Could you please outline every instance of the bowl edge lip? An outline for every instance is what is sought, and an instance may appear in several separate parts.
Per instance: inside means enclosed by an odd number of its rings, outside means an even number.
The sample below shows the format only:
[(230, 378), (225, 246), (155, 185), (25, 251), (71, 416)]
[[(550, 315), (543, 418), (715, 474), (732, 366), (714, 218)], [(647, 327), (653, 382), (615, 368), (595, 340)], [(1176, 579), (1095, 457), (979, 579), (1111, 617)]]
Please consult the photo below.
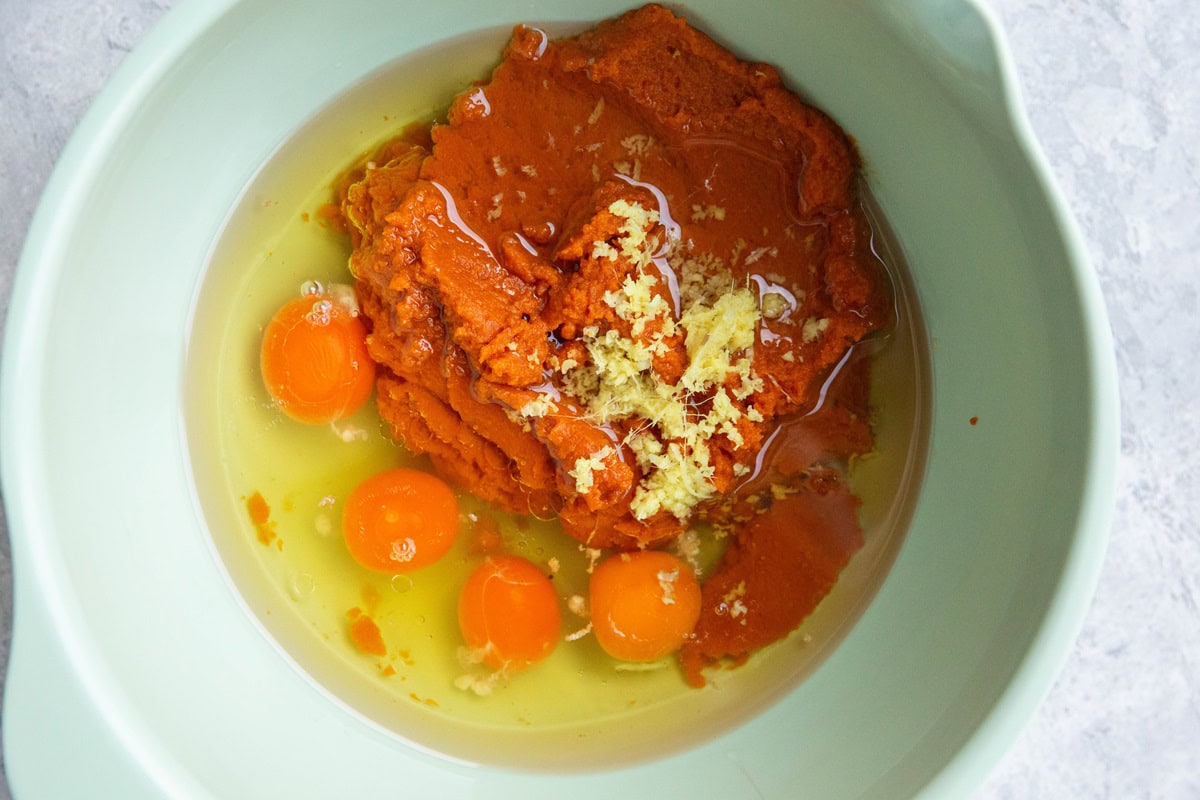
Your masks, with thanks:
[(1117, 484), (1116, 465), (1120, 450), (1120, 407), (1115, 352), (1106, 304), (1082, 234), (1030, 122), (1022, 95), (1020, 78), (999, 12), (986, 0), (948, 0), (978, 14), (993, 50), (999, 96), (1012, 140), (1028, 167), (1048, 208), (1066, 255), (1084, 328), (1085, 368), (1091, 401), (1087, 416), (1087, 444), (1073, 535), (1050, 601), (1041, 617), (1032, 640), (1002, 692), (976, 728), (918, 792), (921, 797), (960, 797), (978, 788), (999, 765), (1038, 710), (1065, 665), (1084, 624), (1104, 563), (1112, 521)]
[[(179, 3), (166, 12), (116, 68), (77, 123), (58, 156), (36, 206), (17, 261), (0, 357), (0, 488), (4, 497), (13, 565), (13, 617), (8, 672), (28, 657), (21, 621), (26, 605), (40, 604), (54, 626), (51, 636), (62, 648), (83, 694), (151, 784), (168, 797), (210, 797), (194, 773), (154, 740), (102, 659), (93, 658), (94, 641), (76, 620), (74, 596), (62, 590), (61, 581), (49, 564), (50, 555), (34, 537), (26, 535), (43, 489), (29, 474), (40, 471), (21, 469), (30, 453), (29, 432), (40, 428), (40, 410), (15, 388), (26, 384), (22, 378), (39, 376), (38, 368), (27, 358), (28, 342), (45, 343), (45, 325), (28, 310), (46, 305), (37, 299), (53, 292), (61, 276), (55, 271), (34, 270), (36, 264), (57, 258), (61, 231), (70, 228), (82, 208), (74, 187), (93, 182), (103, 165), (94, 154), (106, 151), (178, 60), (240, 0), (216, 0), (206, 3)], [(5, 714), (5, 733), (13, 721)], [(5, 681), (5, 695), (12, 686)]]
[[(1065, 560), (1051, 608), (1004, 691), (980, 725), (926, 784), (921, 793), (955, 795), (978, 785), (998, 763), (1036, 711), (1062, 667), (1082, 626), (1103, 563), (1113, 505), (1111, 500), (1116, 484), (1115, 464), (1119, 446), (1119, 416), (1115, 360), (1104, 302), (1083, 241), (1025, 113), (1015, 66), (997, 13), (983, 0), (955, 0), (979, 13), (995, 51), (1002, 96), (1013, 136), (1053, 214), (1069, 257), (1086, 325), (1089, 375), (1095, 402), (1090, 410), (1088, 461), (1073, 544)], [(27, 232), (15, 272), (0, 368), (0, 467), (13, 554), (14, 611), (10, 665), (23, 655), (19, 608), (26, 602), (44, 602), (60, 631), (59, 639), (76, 665), (87, 663), (86, 650), (69, 610), (46, 597), (61, 598), (61, 591), (28, 596), (37, 585), (57, 586), (58, 582), (25, 535), (33, 490), (12, 453), (22, 451), (13, 421), (27, 418), (16, 390), (17, 378), (29, 370), (16, 342), (39, 324), (25, 312), (33, 298), (53, 290), (57, 276), (33, 272), (32, 265), (54, 250), (53, 235), (74, 214), (52, 215), (51, 208), (77, 208), (67, 190), (80, 181), (93, 178), (98, 167), (88, 152), (120, 130), (157, 84), (164, 71), (239, 0), (203, 4), (181, 3), (166, 13), (113, 74), (71, 134), (47, 182)], [(93, 668), (76, 670), (88, 695), (109, 722), (115, 735), (158, 786), (170, 795), (204, 795), (191, 773), (170, 754), (150, 744), (135, 713), (125, 714), (127, 702), (112, 676), (97, 674)]]

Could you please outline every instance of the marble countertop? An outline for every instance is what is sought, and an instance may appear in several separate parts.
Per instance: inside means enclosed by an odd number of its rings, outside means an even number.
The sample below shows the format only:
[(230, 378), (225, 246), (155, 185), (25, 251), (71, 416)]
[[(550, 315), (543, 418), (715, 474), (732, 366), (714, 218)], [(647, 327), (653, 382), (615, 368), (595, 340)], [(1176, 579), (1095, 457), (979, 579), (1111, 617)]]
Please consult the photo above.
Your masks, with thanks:
[[(1108, 556), (1086, 623), (1062, 672), (1036, 716), (976, 795), (980, 798), (1200, 798), (1200, 429), (1200, 142), (1200, 9), (1190, 0), (988, 0), (1000, 17), (1016, 62), (1031, 123), (1082, 229), (1108, 305), (1121, 384), (1122, 440), (1116, 508)], [(175, 0), (0, 0), (0, 323), (6, 316), (15, 266), (31, 215), (57, 156), (89, 103), (121, 60)], [(7, 536), (0, 536), (0, 675), (7, 658), (12, 620), (11, 565)], [(0, 763), (0, 798), (8, 797)]]

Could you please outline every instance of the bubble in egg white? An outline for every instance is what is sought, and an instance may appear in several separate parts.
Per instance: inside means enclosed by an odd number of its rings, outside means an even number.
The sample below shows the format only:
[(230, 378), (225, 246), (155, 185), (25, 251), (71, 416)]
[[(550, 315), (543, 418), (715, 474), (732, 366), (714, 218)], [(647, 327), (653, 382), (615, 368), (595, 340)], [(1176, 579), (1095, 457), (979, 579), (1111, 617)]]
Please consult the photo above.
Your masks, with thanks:
[(301, 284), (300, 289), (301, 296), (318, 296), (324, 293), (324, 287), (319, 281), (313, 280), (307, 280)]
[(294, 600), (300, 600), (315, 592), (315, 579), (309, 572), (300, 572), (293, 575), (290, 586), (290, 593)]

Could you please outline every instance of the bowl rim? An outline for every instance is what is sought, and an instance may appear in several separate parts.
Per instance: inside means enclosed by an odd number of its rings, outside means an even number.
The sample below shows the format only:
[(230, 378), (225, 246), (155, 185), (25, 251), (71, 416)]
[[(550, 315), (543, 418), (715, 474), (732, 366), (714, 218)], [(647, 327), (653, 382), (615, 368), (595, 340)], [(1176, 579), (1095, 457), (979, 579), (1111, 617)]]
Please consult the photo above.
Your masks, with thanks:
[(979, 15), (994, 53), (998, 75), (1000, 96), (1015, 143), (1030, 167), (1051, 211), (1055, 228), (1060, 232), (1080, 303), (1092, 403), (1089, 409), (1086, 469), (1071, 545), (1054, 592), (1034, 638), (1008, 684), (980, 726), (936, 776), (926, 786), (922, 794), (953, 797), (977, 787), (994, 770), (1033, 717), (1060, 674), (1083, 627), (1106, 556), (1117, 484), (1117, 462), (1120, 449), (1120, 404), (1115, 352), (1106, 306), (1097, 275), (1091, 265), (1087, 245), (1027, 115), (1016, 64), (999, 15), (985, 0), (956, 0)]

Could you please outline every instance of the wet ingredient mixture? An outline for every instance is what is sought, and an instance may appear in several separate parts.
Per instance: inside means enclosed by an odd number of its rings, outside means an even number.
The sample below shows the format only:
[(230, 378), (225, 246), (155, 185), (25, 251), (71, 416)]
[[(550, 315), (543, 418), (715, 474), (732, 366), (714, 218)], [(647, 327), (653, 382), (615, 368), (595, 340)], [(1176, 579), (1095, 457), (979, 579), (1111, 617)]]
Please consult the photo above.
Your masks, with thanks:
[[(853, 144), (831, 119), (784, 88), (774, 68), (738, 59), (670, 12), (653, 4), (556, 43), (535, 27), (519, 27), (491, 78), (456, 97), (444, 125), (406, 131), (343, 181), (339, 209), (355, 249), (350, 259), (381, 413), (396, 440), (430, 459), (440, 477), (508, 513), (556, 517), (595, 561), (590, 599), (591, 631), (616, 659), (647, 662), (677, 652), (689, 683), (704, 685), (703, 669), (724, 660), (735, 664), (796, 628), (828, 592), (863, 539), (844, 472), (850, 458), (871, 451), (868, 344), (892, 324), (892, 298), (857, 195), (858, 158)], [(509, 556), (488, 554), (460, 597), (459, 620), (476, 660), (504, 672), (527, 668), (554, 649), (558, 610), (546, 601), (552, 587)], [(371, 545), (378, 558), (366, 567), (404, 572), (425, 556), (402, 529), (406, 512), (399, 506), (381, 517), (395, 534)], [(724, 550), (714, 569), (700, 569), (700, 539), (718, 540)], [(508, 627), (488, 638), (489, 592)], [(509, 630), (522, 607), (540, 608), (530, 629)]]

